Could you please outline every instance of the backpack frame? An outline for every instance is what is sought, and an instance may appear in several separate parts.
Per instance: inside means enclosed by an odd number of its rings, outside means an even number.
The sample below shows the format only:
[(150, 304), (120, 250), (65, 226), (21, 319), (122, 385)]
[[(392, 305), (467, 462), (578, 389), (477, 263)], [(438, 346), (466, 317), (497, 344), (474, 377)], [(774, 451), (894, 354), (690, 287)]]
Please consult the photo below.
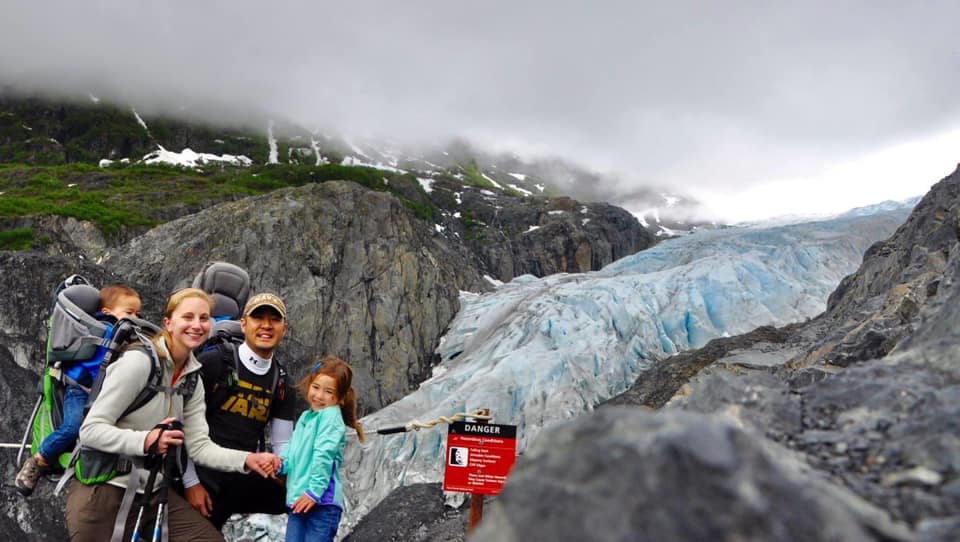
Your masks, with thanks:
[[(38, 386), (38, 397), (26, 426), (17, 457), (17, 464), (21, 465), (28, 441), (31, 455), (36, 454), (39, 446), (45, 437), (58, 428), (63, 422), (64, 391), (68, 384), (78, 384), (88, 391), (87, 387), (75, 381), (65, 373), (68, 369), (80, 363), (98, 365), (98, 357), (106, 354), (106, 347), (110, 342), (111, 326), (97, 319), (95, 315), (99, 304), (99, 290), (83, 277), (75, 274), (66, 278), (55, 287), (51, 295), (50, 316), (47, 322), (47, 339), (45, 347), (45, 363)], [(65, 468), (69, 453), (63, 453), (52, 467)]]

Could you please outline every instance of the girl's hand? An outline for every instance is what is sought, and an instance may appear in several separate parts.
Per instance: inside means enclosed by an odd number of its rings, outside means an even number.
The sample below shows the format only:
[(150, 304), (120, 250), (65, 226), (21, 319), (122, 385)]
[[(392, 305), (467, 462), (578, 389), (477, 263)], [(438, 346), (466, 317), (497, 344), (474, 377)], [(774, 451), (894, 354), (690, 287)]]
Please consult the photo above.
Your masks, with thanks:
[(245, 460), (245, 465), (248, 469), (258, 473), (265, 478), (270, 477), (279, 470), (281, 461), (279, 457), (273, 453), (254, 453), (248, 454)]
[(316, 504), (310, 497), (305, 494), (303, 494), (295, 501), (291, 508), (292, 513), (296, 514), (309, 512)]

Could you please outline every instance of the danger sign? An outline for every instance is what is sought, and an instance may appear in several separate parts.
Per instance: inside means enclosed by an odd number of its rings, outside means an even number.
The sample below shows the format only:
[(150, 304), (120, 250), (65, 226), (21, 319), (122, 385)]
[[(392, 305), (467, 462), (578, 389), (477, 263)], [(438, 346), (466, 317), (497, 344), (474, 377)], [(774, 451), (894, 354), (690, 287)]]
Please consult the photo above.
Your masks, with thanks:
[(444, 491), (494, 495), (499, 494), (515, 461), (516, 455), (516, 426), (507, 425), (454, 422), (449, 425), (446, 452), (446, 463), (443, 486)]

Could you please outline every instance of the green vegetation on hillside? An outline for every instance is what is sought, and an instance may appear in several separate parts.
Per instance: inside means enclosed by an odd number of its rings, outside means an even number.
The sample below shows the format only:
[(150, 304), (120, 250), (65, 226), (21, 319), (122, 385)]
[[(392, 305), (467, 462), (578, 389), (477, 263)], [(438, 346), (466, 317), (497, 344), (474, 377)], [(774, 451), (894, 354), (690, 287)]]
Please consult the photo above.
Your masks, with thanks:
[(0, 231), (0, 250), (26, 250), (34, 247), (34, 238), (33, 230), (27, 227), (4, 231)]
[[(82, 162), (57, 166), (43, 166), (0, 164), (0, 220), (39, 215), (65, 216), (94, 222), (107, 237), (115, 236), (125, 228), (149, 227), (183, 214), (221, 203), (282, 188), (332, 180), (352, 181), (374, 190), (384, 191), (389, 188), (384, 179), (396, 179), (399, 174), (362, 166), (273, 164), (243, 168), (219, 168), (202, 171), (163, 165), (116, 165), (103, 169)], [(32, 234), (28, 227), (1, 232), (0, 249), (17, 249), (30, 248)], [(428, 204), (418, 203), (401, 196), (400, 200), (421, 219), (432, 220), (437, 212)]]
[(470, 160), (465, 165), (459, 166), (464, 175), (463, 182), (466, 184), (482, 187), (491, 188), (495, 188), (492, 182), (483, 176), (482, 172), (477, 164), (475, 160)]

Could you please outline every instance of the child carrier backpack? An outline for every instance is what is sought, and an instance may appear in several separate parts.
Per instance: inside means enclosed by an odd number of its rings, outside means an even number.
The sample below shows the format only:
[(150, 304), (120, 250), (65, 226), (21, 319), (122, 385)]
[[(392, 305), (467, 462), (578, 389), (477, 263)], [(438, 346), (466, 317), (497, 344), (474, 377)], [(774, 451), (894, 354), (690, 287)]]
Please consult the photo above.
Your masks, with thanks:
[[(81, 275), (71, 275), (56, 286), (53, 293), (48, 328), (44, 370), (38, 386), (38, 398), (25, 430), (16, 462), (20, 466), (29, 440), (29, 454), (34, 455), (45, 438), (62, 424), (64, 395), (67, 385), (76, 384), (83, 388), (89, 395), (84, 411), (84, 416), (101, 389), (106, 367), (114, 361), (123, 350), (133, 343), (140, 342), (135, 348), (143, 348), (152, 357), (151, 370), (147, 385), (124, 412), (124, 416), (146, 404), (157, 393), (164, 390), (162, 368), (150, 341), (161, 329), (146, 320), (125, 318), (112, 325), (96, 318), (99, 305), (99, 290)], [(61, 454), (51, 466), (52, 472), (59, 473), (69, 466), (79, 447), (75, 446), (73, 451)], [(97, 374), (91, 381), (78, 381), (70, 376), (78, 366), (90, 367)], [(189, 397), (196, 385), (197, 377), (195, 373), (179, 385), (177, 392)]]
[(222, 345), (235, 348), (245, 340), (239, 320), (250, 293), (250, 284), (248, 272), (238, 266), (225, 262), (213, 262), (207, 264), (194, 278), (191, 286), (207, 292), (213, 299), (212, 315), (215, 321), (212, 327), (208, 338), (194, 353), (199, 354)]
[[(248, 273), (242, 268), (227, 262), (213, 262), (206, 265), (193, 279), (192, 287), (201, 289), (210, 294), (214, 301), (213, 314), (215, 320), (207, 340), (195, 350), (195, 354), (218, 350), (223, 361), (224, 370), (219, 380), (230, 388), (236, 382), (239, 369), (239, 360), (238, 349), (245, 339), (239, 320), (250, 293), (250, 282)], [(283, 398), (286, 372), (279, 363), (274, 363), (272, 388), (276, 397)]]
[[(75, 383), (65, 372), (78, 363), (98, 365), (106, 351), (111, 335), (111, 326), (95, 317), (99, 302), (99, 291), (80, 275), (71, 275), (58, 284), (53, 291), (48, 328), (44, 367), (38, 387), (38, 399), (26, 426), (16, 464), (22, 464), (22, 457), (28, 442), (30, 455), (36, 454), (41, 441), (63, 423), (63, 405), (65, 389), (68, 383)], [(61, 469), (65, 467), (70, 454), (65, 452), (52, 467)], [(90, 384), (77, 383), (88, 390)]]

